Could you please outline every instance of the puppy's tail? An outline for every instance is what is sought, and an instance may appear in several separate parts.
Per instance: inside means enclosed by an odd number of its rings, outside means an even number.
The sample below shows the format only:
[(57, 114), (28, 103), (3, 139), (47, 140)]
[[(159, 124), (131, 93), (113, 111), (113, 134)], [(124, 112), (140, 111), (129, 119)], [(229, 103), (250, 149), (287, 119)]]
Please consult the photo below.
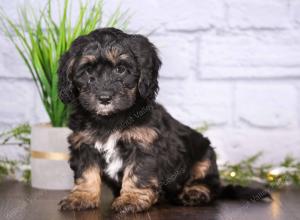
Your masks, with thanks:
[(256, 188), (246, 187), (238, 185), (225, 185), (227, 186), (222, 186), (222, 187), (219, 194), (219, 198), (224, 199), (245, 200), (256, 201), (260, 201), (265, 199), (269, 199), (272, 200), (272, 198), (270, 192), (266, 190), (260, 188)]

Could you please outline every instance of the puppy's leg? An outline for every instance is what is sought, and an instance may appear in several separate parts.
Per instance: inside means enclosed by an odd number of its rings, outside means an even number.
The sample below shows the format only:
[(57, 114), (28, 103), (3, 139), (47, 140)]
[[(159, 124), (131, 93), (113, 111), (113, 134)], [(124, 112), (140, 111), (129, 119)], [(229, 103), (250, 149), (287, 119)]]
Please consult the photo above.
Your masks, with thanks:
[(101, 183), (100, 172), (99, 168), (97, 166), (94, 166), (87, 168), (83, 173), (81, 177), (76, 179), (75, 181), (75, 185), (68, 196), (62, 200), (61, 200), (59, 204), (62, 210), (80, 210), (92, 208), (95, 208), (99, 206), (100, 198), (100, 187)]
[(112, 205), (112, 209), (117, 212), (124, 213), (129, 213), (140, 212), (149, 209), (153, 204), (157, 202), (158, 198), (158, 181), (155, 170), (151, 166), (151, 162), (153, 162), (154, 158), (151, 159), (147, 158), (148, 159), (143, 158), (145, 163), (136, 164), (136, 160), (133, 165), (128, 166), (125, 170), (122, 182), (122, 188), (120, 194), (120, 196), (115, 199)]
[(98, 165), (95, 155), (97, 155), (92, 148), (87, 145), (83, 145), (77, 149), (71, 148), (71, 157), (70, 161), (71, 167), (74, 171), (75, 175), (75, 185), (67, 197), (60, 201), (59, 205), (62, 210), (80, 210), (92, 208), (95, 208), (99, 206), (101, 190), (101, 178), (100, 173), (101, 171)]
[(212, 149), (209, 149), (205, 156), (199, 161), (194, 164), (191, 170), (190, 178), (185, 184), (182, 191), (178, 196), (178, 198), (181, 204), (190, 206), (203, 205), (208, 203), (212, 201), (215, 197), (220, 187), (220, 183), (219, 176), (216, 163), (216, 159), (215, 154)]

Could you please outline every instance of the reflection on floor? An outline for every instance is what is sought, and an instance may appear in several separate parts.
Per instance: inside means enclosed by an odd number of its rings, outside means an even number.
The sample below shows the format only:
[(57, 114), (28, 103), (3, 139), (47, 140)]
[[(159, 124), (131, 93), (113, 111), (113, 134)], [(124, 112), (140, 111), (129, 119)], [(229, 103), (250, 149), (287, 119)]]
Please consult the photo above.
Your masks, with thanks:
[(24, 184), (16, 182), (4, 182), (0, 184), (0, 206), (1, 220), (16, 220), (21, 219), (36, 220), (56, 220), (79, 219), (85, 220), (102, 219), (138, 219), (156, 220), (161, 219), (166, 220), (170, 219), (187, 220), (191, 219), (216, 220), (295, 220), (300, 219), (300, 190), (288, 189), (272, 193), (273, 202), (261, 202), (231, 201), (217, 201), (214, 205), (205, 207), (184, 207), (172, 206), (168, 204), (159, 204), (155, 206), (149, 211), (144, 213), (131, 215), (117, 214), (113, 214), (110, 210), (110, 204), (112, 200), (112, 196), (109, 190), (105, 186), (103, 190), (101, 209), (78, 212), (60, 212), (57, 205), (58, 201), (67, 194), (67, 191), (55, 191), (34, 189)]

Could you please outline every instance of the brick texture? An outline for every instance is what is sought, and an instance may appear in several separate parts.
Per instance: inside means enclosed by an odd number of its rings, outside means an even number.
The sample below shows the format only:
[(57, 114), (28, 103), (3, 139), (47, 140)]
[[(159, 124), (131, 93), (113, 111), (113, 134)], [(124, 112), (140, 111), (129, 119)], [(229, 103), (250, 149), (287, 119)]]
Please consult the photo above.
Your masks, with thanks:
[(296, 77), (300, 77), (300, 60), (297, 58), (300, 57), (300, 32), (286, 33), (288, 32), (281, 33), (275, 32), (271, 34), (269, 33), (261, 33), (256, 31), (255, 33), (246, 33), (240, 32), (236, 33), (214, 34), (203, 36), (200, 48), (201, 54), (199, 63), (200, 75), (206, 78), (254, 78), (252, 77), (261, 78)]
[(266, 0), (262, 1), (258, 0), (250, 0), (252, 1), (244, 0), (226, 0), (228, 8), (228, 22), (231, 27), (244, 28), (264, 28), (268, 29), (277, 28), (284, 28), (289, 26), (288, 11), (288, 1), (280, 0)]

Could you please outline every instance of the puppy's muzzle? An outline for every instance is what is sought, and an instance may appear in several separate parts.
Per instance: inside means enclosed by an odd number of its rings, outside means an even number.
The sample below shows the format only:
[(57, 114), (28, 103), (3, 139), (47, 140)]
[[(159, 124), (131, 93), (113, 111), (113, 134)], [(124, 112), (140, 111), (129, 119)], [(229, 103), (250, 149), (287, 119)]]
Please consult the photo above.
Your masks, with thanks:
[(112, 92), (108, 91), (102, 91), (98, 96), (99, 101), (100, 99), (101, 104), (108, 105), (106, 104), (110, 104), (111, 101), (113, 96)]

